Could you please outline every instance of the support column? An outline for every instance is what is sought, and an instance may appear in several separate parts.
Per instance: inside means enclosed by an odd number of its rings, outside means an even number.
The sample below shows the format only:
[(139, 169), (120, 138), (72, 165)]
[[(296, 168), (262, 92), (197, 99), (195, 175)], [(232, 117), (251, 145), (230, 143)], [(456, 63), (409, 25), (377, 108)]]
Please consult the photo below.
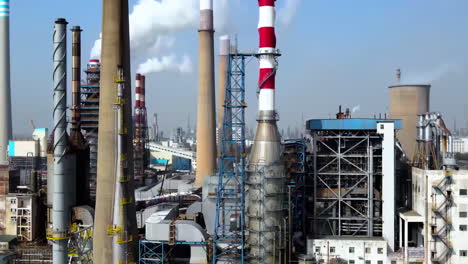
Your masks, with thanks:
[(406, 264), (408, 261), (408, 221), (406, 220), (404, 220), (405, 229), (404, 232), (404, 260)]
[(402, 239), (403, 235), (403, 222), (401, 217), (399, 217), (399, 247), (400, 249), (403, 248), (403, 237)]

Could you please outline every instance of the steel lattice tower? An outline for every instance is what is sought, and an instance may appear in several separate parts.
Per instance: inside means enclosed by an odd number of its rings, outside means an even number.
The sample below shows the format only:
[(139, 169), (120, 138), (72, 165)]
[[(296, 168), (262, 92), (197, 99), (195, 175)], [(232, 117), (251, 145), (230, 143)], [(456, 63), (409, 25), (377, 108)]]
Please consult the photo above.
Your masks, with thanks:
[(244, 245), (245, 205), (246, 158), (245, 133), (245, 61), (246, 57), (254, 56), (254, 54), (230, 54), (227, 73), (226, 93), (224, 107), (224, 113), (222, 135), (221, 152), (219, 160), (219, 172), (217, 192), (215, 228), (214, 242), (215, 246), (213, 254), (213, 263), (223, 262), (224, 263), (244, 263)]

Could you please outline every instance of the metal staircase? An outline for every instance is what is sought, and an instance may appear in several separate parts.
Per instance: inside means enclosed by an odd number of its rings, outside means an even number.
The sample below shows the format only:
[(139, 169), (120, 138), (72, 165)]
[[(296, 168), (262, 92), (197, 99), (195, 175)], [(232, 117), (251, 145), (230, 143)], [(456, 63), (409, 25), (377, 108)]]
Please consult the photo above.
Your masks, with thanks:
[[(452, 228), (451, 209), (454, 205), (452, 195), (451, 185), (453, 184), (452, 174), (452, 170), (445, 170), (445, 176), (441, 181), (432, 183), (432, 217), (431, 222), (432, 230), (432, 239), (431, 262), (437, 264), (448, 263), (453, 251), (452, 243), (450, 239), (450, 235)], [(442, 250), (440, 245), (444, 245)]]

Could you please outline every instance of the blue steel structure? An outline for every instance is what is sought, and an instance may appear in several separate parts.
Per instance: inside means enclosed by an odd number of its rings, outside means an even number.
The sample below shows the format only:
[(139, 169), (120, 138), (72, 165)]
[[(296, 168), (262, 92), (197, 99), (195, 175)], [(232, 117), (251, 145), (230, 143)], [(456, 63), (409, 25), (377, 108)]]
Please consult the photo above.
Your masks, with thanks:
[(212, 263), (244, 263), (245, 257), (244, 247), (245, 239), (244, 229), (245, 223), (245, 197), (246, 163), (245, 128), (245, 71), (246, 57), (256, 56), (255, 54), (237, 53), (235, 54), (230, 54), (227, 74), (227, 78), (222, 136), (221, 152), (219, 160), (219, 172), (216, 203), (216, 212), (214, 236), (213, 240), (214, 244)]
[(171, 254), (171, 250), (174, 249), (174, 245), (207, 245), (208, 247), (209, 242), (188, 242), (176, 241), (171, 246), (169, 241), (159, 241), (139, 240), (139, 264), (159, 264), (170, 263), (169, 258)]

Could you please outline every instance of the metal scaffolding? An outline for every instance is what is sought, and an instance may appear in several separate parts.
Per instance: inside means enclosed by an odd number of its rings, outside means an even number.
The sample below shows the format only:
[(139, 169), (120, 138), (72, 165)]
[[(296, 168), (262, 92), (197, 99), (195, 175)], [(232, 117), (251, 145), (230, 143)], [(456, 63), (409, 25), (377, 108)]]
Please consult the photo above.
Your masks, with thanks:
[(80, 93), (81, 97), (81, 105), (80, 109), (81, 123), (81, 129), (85, 132), (84, 135), (90, 148), (89, 165), (89, 179), (90, 197), (93, 202), (95, 201), (96, 193), (97, 158), (98, 131), (99, 115), (99, 98), (100, 84), (99, 86), (100, 78), (100, 65), (96, 60), (95, 62), (91, 61), (87, 66), (86, 72), (86, 84), (82, 84)]
[(186, 245), (190, 246), (195, 245), (205, 245), (209, 248), (209, 242), (189, 242), (175, 241), (171, 245), (169, 241), (159, 241), (139, 240), (139, 264), (156, 264), (173, 263), (177, 263), (171, 261), (172, 256), (172, 252), (177, 246)]
[(305, 234), (305, 194), (305, 183), (307, 170), (306, 157), (307, 146), (305, 140), (301, 139), (289, 139), (284, 142), (284, 155), (286, 164), (286, 168), (289, 178), (288, 185), (290, 192), (290, 219), (294, 225), (290, 225), (290, 236), (296, 232), (301, 232)]
[(312, 130), (313, 142), (313, 212), (307, 216), (312, 219), (312, 231), (317, 237), (324, 236), (382, 236), (382, 137), (373, 130)]
[(245, 63), (246, 57), (254, 56), (254, 54), (237, 54), (230, 54), (228, 67), (224, 111), (221, 152), (219, 159), (219, 172), (217, 192), (216, 207), (215, 229), (213, 241), (215, 245), (213, 253), (213, 263), (223, 262), (224, 263), (244, 263), (244, 250), (245, 236), (244, 232), (245, 222), (245, 190), (246, 170), (245, 121)]

